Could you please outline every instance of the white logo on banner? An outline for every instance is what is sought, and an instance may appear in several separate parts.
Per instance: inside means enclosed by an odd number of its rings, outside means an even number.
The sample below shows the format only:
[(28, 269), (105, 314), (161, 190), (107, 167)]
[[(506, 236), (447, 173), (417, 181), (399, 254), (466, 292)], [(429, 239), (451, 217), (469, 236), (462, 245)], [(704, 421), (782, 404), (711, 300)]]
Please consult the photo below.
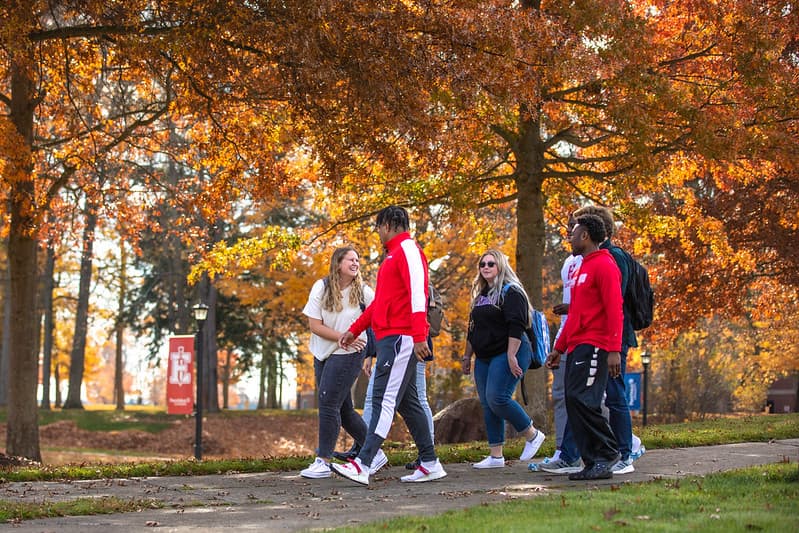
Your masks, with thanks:
[(185, 351), (183, 346), (179, 346), (177, 352), (170, 353), (171, 370), (169, 376), (169, 384), (184, 385), (191, 384), (191, 375), (188, 369), (191, 359), (191, 354), (186, 352)]

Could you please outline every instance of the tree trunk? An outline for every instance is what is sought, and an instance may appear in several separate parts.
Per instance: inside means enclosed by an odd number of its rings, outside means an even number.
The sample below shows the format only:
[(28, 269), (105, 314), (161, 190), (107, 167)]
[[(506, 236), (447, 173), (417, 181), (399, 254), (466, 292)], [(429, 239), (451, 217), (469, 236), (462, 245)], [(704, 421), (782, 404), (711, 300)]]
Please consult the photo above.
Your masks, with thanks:
[(116, 410), (124, 410), (125, 406), (125, 395), (123, 379), (124, 373), (124, 360), (123, 355), (124, 333), (124, 322), (122, 319), (125, 309), (126, 300), (127, 276), (126, 272), (127, 262), (127, 256), (125, 243), (123, 239), (120, 239), (120, 263), (118, 305), (117, 318), (115, 328), (115, 362), (114, 385), (114, 393), (116, 405)]
[(261, 344), (262, 350), (260, 365), (259, 380), (259, 395), (257, 409), (266, 409), (266, 388), (267, 366), (266, 359), (267, 361), (268, 343), (263, 339)]
[[(31, 151), (33, 140), (33, 119), (36, 103), (33, 95), (37, 92), (32, 79), (33, 51), (29, 48), (11, 51), (10, 83), (11, 93), (10, 118), (19, 137), (10, 143), (17, 143), (16, 154), (3, 154), (10, 157), (5, 172), (7, 181), (10, 185), (8, 193), (10, 222), (8, 252), (10, 276), (11, 319), (10, 328), (9, 388), (6, 451), (8, 455), (25, 457), (32, 460), (41, 461), (38, 426), (37, 397), (38, 372), (36, 312), (37, 269), (37, 207)], [(33, 25), (29, 14), (24, 21)]]
[(94, 236), (97, 220), (96, 206), (90, 202), (87, 206), (86, 215), (86, 224), (84, 229), (80, 268), (79, 290), (72, 349), (70, 359), (69, 384), (67, 397), (63, 409), (82, 409), (81, 392), (85, 361), (85, 353), (88, 324), (89, 297), (91, 286)]
[(271, 351), (269, 356), (267, 359), (267, 407), (272, 409), (277, 408), (277, 367), (276, 360), (277, 358), (274, 351)]
[(223, 409), (229, 409), (229, 388), (230, 384), (231, 362), (231, 356), (232, 350), (228, 349), (225, 352), (225, 359), (221, 379), (222, 383)]
[(54, 315), (53, 306), (54, 275), (55, 263), (55, 251), (52, 243), (49, 243), (47, 249), (43, 276), (42, 277), (42, 311), (44, 315), (42, 361), (42, 389), (41, 408), (45, 410), (51, 410), (50, 397), (50, 389), (53, 343), (53, 331), (54, 327), (53, 316)]
[(59, 408), (62, 404), (62, 399), (60, 383), (60, 369), (61, 365), (57, 362), (54, 367), (53, 378), (55, 390), (55, 396), (54, 407)]
[[(5, 406), (8, 402), (9, 372), (10, 348), (10, 326), (11, 322), (10, 273), (9, 267), (7, 259), (9, 255), (5, 254), (3, 267), (2, 296), (2, 310), (3, 314), (2, 323), (2, 342), (0, 345), (0, 406)], [(7, 239), (3, 241), (7, 252), (8, 247)]]
[(218, 295), (216, 287), (208, 279), (206, 275), (198, 285), (199, 299), (208, 305), (208, 314), (203, 332), (204, 338), (203, 346), (204, 378), (203, 382), (204, 400), (204, 409), (208, 412), (219, 412), (218, 385), (218, 364), (216, 334), (216, 306)]
[(277, 379), (277, 402), (276, 409), (282, 409), (283, 403), (283, 397), (282, 395), (285, 376), (284, 369), (283, 358), (279, 357), (277, 361), (277, 368), (278, 372)]
[[(545, 234), (543, 182), (544, 158), (544, 143), (540, 136), (540, 122), (536, 119), (529, 119), (520, 123), (520, 131), (515, 149), (517, 160), (516, 178), (517, 192), (517, 233), (516, 266), (517, 272), (527, 291), (535, 308), (542, 310), (543, 260), (545, 249)], [(524, 383), (530, 404), (524, 407), (538, 426), (548, 421), (548, 372), (527, 372)]]

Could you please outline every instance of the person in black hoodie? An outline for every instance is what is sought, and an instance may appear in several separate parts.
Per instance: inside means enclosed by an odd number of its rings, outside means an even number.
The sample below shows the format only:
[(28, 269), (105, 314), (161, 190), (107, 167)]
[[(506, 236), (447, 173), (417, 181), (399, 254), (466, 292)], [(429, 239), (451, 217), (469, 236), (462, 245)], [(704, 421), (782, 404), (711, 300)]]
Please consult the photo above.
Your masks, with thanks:
[(526, 331), (530, 326), (531, 308), (528, 296), (504, 254), (496, 250), (489, 250), (480, 257), (472, 292), (473, 296), (465, 354), (462, 361), (462, 370), (465, 375), (471, 373), (471, 357), (475, 354), (474, 371), (475, 383), (482, 406), (490, 450), (490, 455), (472, 466), (477, 469), (498, 468), (505, 466), (503, 451), (505, 436), (505, 419), (527, 440), (520, 460), (527, 461), (535, 455), (545, 438), (544, 433), (536, 429), (530, 417), (512, 397), (518, 383), (532, 360), (532, 347)]

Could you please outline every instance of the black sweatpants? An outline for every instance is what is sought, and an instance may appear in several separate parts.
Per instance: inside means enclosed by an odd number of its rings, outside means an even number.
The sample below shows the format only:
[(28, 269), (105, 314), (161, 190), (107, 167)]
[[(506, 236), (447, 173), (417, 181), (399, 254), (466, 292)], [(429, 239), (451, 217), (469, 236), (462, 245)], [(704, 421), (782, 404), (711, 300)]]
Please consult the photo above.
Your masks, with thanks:
[(585, 466), (589, 468), (598, 462), (614, 464), (619, 457), (617, 441), (601, 409), (608, 378), (607, 352), (591, 345), (581, 344), (568, 354), (565, 378), (565, 392), (568, 421)]

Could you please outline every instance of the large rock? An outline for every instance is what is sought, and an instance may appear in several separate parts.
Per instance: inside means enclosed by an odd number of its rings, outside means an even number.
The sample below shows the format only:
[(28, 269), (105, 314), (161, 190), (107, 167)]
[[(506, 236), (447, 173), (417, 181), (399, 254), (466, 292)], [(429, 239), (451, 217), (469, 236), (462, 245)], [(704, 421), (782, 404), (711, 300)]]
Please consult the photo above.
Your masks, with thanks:
[(434, 417), (435, 441), (440, 444), (466, 442), (486, 440), (487, 436), (483, 419), (482, 407), (478, 398), (467, 398), (456, 401), (438, 413)]

